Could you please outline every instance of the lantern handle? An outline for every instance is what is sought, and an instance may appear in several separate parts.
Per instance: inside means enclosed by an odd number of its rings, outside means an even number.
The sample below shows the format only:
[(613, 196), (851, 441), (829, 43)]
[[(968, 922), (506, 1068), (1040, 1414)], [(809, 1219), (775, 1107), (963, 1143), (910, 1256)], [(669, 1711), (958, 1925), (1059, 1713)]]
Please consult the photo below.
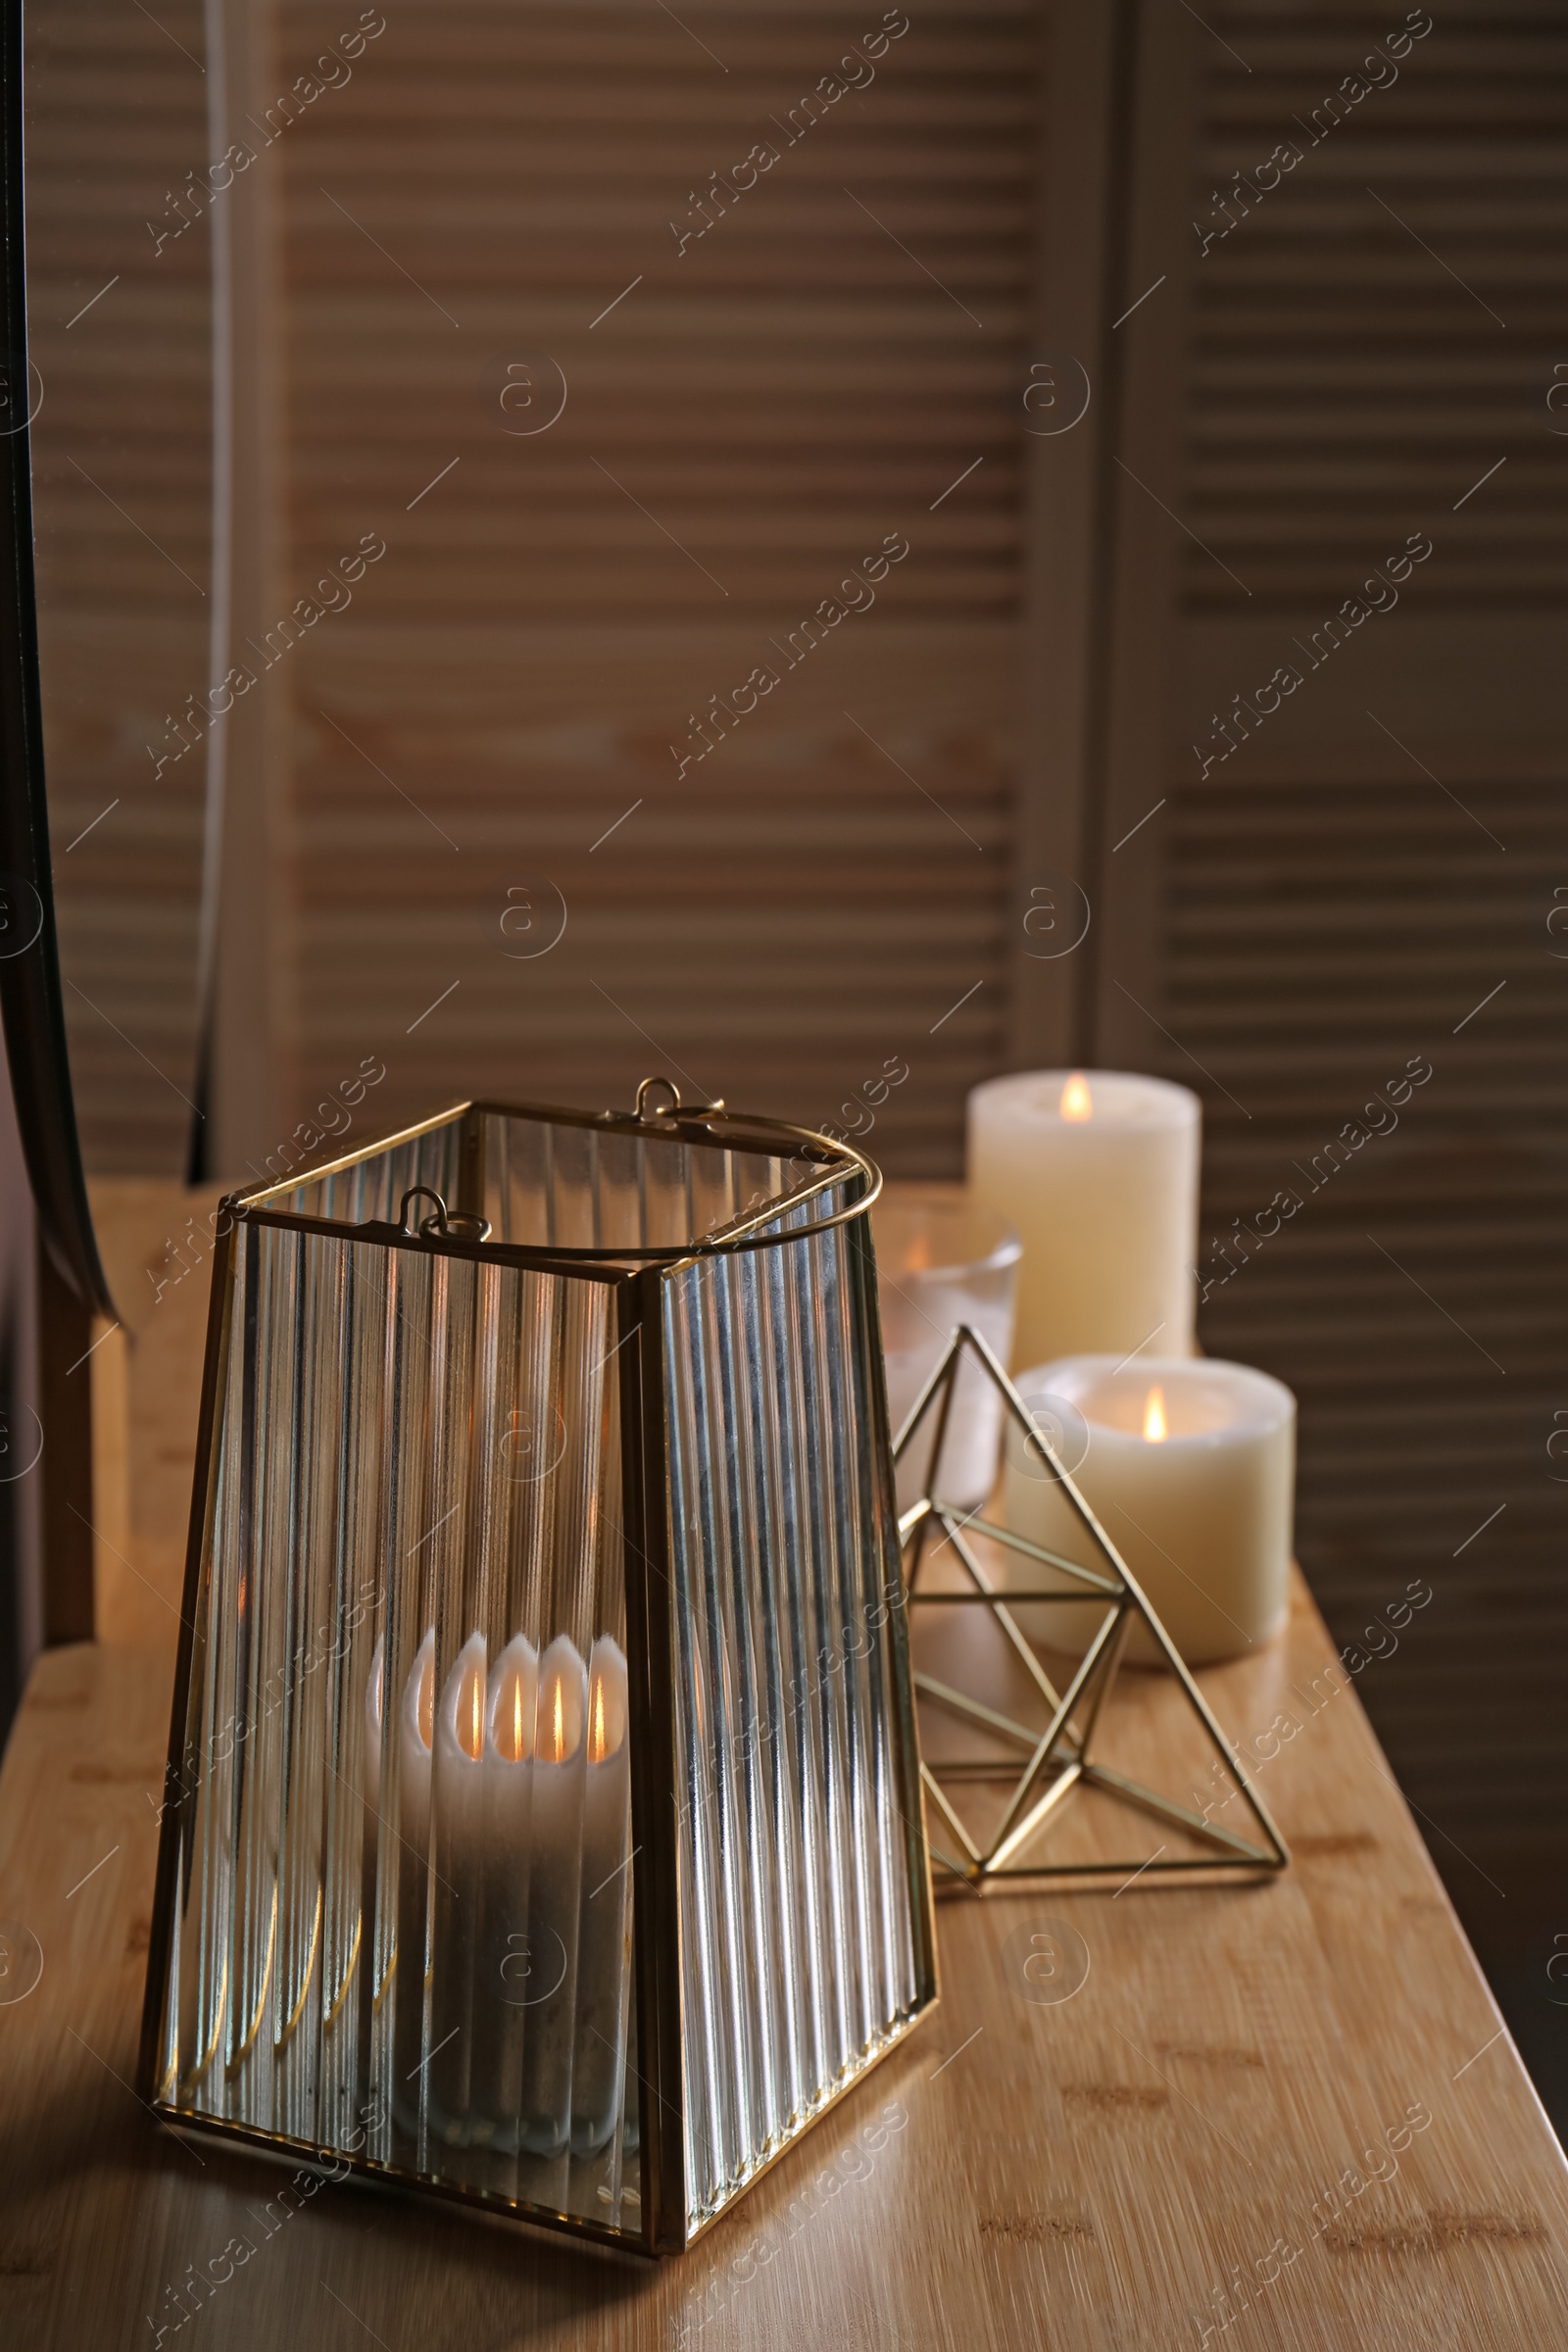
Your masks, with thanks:
[[(490, 1238), (491, 1228), (489, 1220), (478, 1214), (463, 1211), (449, 1212), (442, 1194), (432, 1188), (420, 1185), (410, 1189), (403, 1195), (396, 1231), (428, 1239), (432, 1234), (445, 1238), (483, 1242)], [(410, 1220), (410, 1202), (421, 1197), (434, 1203), (434, 1213), (416, 1224)]]
[[(638, 1120), (672, 1116), (683, 1108), (680, 1091), (673, 1082), (662, 1076), (650, 1076), (640, 1082), (637, 1090), (634, 1114)], [(688, 1115), (697, 1116), (709, 1112), (722, 1111), (725, 1107), (723, 1098), (719, 1098), (709, 1103), (684, 1105)], [(651, 1111), (646, 1108), (646, 1101), (651, 1089), (663, 1089), (670, 1100)]]

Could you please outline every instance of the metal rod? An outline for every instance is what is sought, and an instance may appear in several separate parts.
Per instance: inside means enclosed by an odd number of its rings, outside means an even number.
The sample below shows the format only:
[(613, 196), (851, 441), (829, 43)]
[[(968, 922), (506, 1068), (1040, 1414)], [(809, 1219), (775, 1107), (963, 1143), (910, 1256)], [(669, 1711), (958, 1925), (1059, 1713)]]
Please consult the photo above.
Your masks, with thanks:
[(1026, 1817), (1004, 1842), (994, 1847), (988, 1859), (988, 1868), (993, 1871), (1004, 1865), (1007, 1856), (1016, 1851), (1033, 1837), (1081, 1777), (1083, 1768), (1080, 1763), (1074, 1762), (1066, 1767)]
[(998, 1595), (981, 1566), (968, 1549), (960, 1530), (942, 1513), (941, 1517), (956, 1553), (982, 1594), (991, 1603), (992, 1611), (1049, 1706), (1055, 1708), (1059, 1701), (1054, 1685), (1003, 1597)]
[(982, 1895), (1000, 1886), (1061, 1886), (1070, 1883), (1102, 1881), (1136, 1872), (1141, 1883), (1158, 1877), (1183, 1876), (1213, 1884), (1242, 1879), (1251, 1882), (1263, 1874), (1275, 1875), (1280, 1866), (1268, 1860), (1248, 1862), (1239, 1858), (1192, 1857), (1140, 1864), (1135, 1860), (1026, 1865), (998, 1869), (985, 1866), (972, 1884)]
[(1114, 1682), (1131, 1626), (1131, 1606), (1124, 1601), (1118, 1615), (1117, 1625), (1107, 1648), (1104, 1668), (1090, 1705), (1088, 1718), (1079, 1740), (1079, 1750), (1083, 1763), (1088, 1766), (1091, 1740), (1107, 1694)]
[(959, 1841), (973, 1866), (978, 1867), (981, 1859), (979, 1851), (928, 1767), (922, 1763), (920, 1779), (948, 1825)]
[(1088, 1683), (1119, 1620), (1119, 1611), (1110, 1611), (1091, 1642), (1052, 1721), (1043, 1737), (1001, 1824), (988, 1860), (993, 1861), (1007, 1839), (1010, 1828), (1030, 1796), (1035, 1783), (1046, 1764), (1066, 1720)]
[(935, 1701), (985, 1724), (1001, 1736), (1011, 1739), (1031, 1751), (1035, 1748), (1039, 1734), (928, 1675), (917, 1671), (914, 1677), (915, 1687)]
[[(1114, 1594), (1122, 1589), (1114, 1580), (1040, 1545), (999, 1523), (981, 1518), (973, 1518), (964, 1522), (967, 1527), (1006, 1547), (1080, 1580), (1095, 1591)], [(1059, 1592), (1040, 1597), (1076, 1598), (1080, 1595)], [(940, 1513), (949, 1507), (933, 1500), (930, 1507)]]
[(1237, 1853), (1263, 1862), (1272, 1860), (1265, 1850), (1149, 1788), (1101, 1765), (1085, 1764), (1085, 1774), (1089, 1782), (1161, 1819), (1231, 1849)]

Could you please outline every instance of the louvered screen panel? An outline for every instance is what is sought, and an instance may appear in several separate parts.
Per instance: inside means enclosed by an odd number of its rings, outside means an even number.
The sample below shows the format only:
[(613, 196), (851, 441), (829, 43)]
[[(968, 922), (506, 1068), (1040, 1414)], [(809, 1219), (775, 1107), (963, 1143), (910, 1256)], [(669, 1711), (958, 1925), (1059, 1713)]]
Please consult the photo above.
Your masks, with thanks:
[[(1567, 943), (1547, 932), (1555, 886), (1568, 878), (1560, 766), (1563, 449), (1545, 405), (1560, 332), (1551, 224), (1568, 216), (1568, 27), (1556, 10), (1445, 10), (1399, 70), (1309, 146), (1313, 117), (1399, 12), (1222, 9), (1200, 49), (1201, 124), (1191, 188), (1194, 220), (1223, 224), (1215, 199), (1292, 137), (1303, 160), (1193, 264), (1185, 520), (1183, 679), (1172, 767), (1168, 1026), (1181, 1043), (1168, 1067), (1203, 1089), (1208, 1116), (1201, 1333), (1209, 1349), (1268, 1365), (1301, 1396), (1300, 1552), (1340, 1638), (1350, 1642), (1416, 1577), (1435, 1593), (1389, 1657), (1357, 1680), (1414, 1801), (1453, 1838), (1556, 1815), (1568, 1751), (1560, 1690), (1568, 1612), (1559, 1564), (1566, 1496), (1546, 1446), (1568, 1396), (1568, 1078), (1561, 1048)], [(1363, 621), (1330, 654), (1315, 632), (1413, 532), (1434, 543), (1390, 609)], [(1362, 1109), (1415, 1056), (1434, 1072), (1396, 1112)], [(1271, 1237), (1236, 1244), (1237, 1218), (1255, 1232), (1282, 1189), (1302, 1203)], [(1255, 691), (1288, 662), (1301, 680), (1276, 711), (1259, 714)], [(1343, 1135), (1355, 1119), (1387, 1130), (1356, 1146)], [(1220, 721), (1246, 697), (1230, 757)], [(1444, 1867), (1466, 1868), (1433, 1832)]]
[(190, 1133), (205, 745), (188, 722), (187, 698), (203, 698), (208, 682), (211, 323), (208, 225), (186, 180), (209, 161), (201, 7), (193, 0), (172, 0), (157, 16), (95, 0), (30, 0), (25, 12), (27, 251), (35, 533), (46, 756), (67, 1021), (84, 1153), (91, 1169), (176, 1172), (184, 1164)]
[[(965, 1085), (999, 1059), (1005, 1000), (1001, 925), (1011, 816), (1010, 720), (1018, 654), (1022, 352), (1041, 98), (1038, 15), (1023, 5), (920, 12), (863, 85), (788, 142), (803, 100), (881, 17), (814, 6), (530, 9), (478, 1), (392, 21), (340, 88), (286, 134), (292, 585), (302, 591), (368, 533), (388, 551), (287, 659), (292, 665), (303, 1068), (314, 1096), (368, 1054), (384, 1058), (389, 1115), (469, 1089), (577, 1102), (622, 1102), (645, 1070), (667, 1069), (684, 1088), (821, 1123), (863, 1082), (908, 1067), (879, 1102), (872, 1146), (891, 1167), (956, 1165)], [(568, 388), (560, 421), (532, 435), (505, 431), (499, 394), (510, 356), (548, 353)], [(821, 643), (801, 651), (800, 624), (890, 538), (909, 550)], [(764, 665), (779, 681), (701, 757), (700, 720)], [(286, 11), (286, 51), (303, 65), (338, 22), (316, 2)], [(762, 140), (779, 159), (746, 191), (733, 169)], [(531, 383), (542, 411), (559, 389), (547, 367)]]

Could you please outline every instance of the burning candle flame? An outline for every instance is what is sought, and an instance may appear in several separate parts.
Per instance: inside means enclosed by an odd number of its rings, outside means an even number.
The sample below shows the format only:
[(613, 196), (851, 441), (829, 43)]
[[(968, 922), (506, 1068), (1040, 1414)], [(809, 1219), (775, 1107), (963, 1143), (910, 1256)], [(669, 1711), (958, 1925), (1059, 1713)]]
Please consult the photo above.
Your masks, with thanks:
[(585, 1738), (588, 1697), (582, 1658), (567, 1636), (563, 1635), (550, 1644), (541, 1663), (537, 1730), (532, 1750), (539, 1765), (565, 1765), (576, 1757)]
[(1156, 1384), (1150, 1392), (1147, 1399), (1143, 1427), (1144, 1440), (1153, 1443), (1165, 1442), (1168, 1433), (1162, 1389)]
[(417, 1719), (420, 1740), (427, 1750), (431, 1747), (433, 1738), (434, 1679), (434, 1664), (432, 1652), (427, 1649), (424, 1654), (417, 1697)]
[(1065, 1120), (1075, 1122), (1089, 1121), (1093, 1114), (1093, 1101), (1087, 1081), (1082, 1072), (1072, 1072), (1063, 1088), (1059, 1106), (1060, 1116)]
[(473, 1761), (478, 1761), (482, 1753), (483, 1736), (483, 1677), (471, 1667), (466, 1681), (466, 1689), (458, 1709), (458, 1736), (465, 1751)]
[(514, 1668), (503, 1682), (495, 1709), (493, 1736), (496, 1751), (505, 1763), (517, 1763), (528, 1759), (533, 1734), (532, 1706), (527, 1701), (532, 1695), (525, 1690), (524, 1677)]

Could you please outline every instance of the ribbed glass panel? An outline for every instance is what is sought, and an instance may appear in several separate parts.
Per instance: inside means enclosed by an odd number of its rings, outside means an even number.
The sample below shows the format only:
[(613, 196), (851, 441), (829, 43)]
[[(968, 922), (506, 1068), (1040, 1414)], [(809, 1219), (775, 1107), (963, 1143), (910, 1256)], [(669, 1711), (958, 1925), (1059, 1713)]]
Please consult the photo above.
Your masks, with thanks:
[(241, 1222), (213, 1518), (199, 1596), (181, 1782), (181, 1861), (162, 2092), (174, 2107), (549, 2209), (640, 2228), (636, 2126), (624, 2116), (631, 1928), (629, 1767), (614, 1292), (611, 1285)]
[(406, 1192), (422, 1185), (439, 1193), (449, 1208), (477, 1208), (490, 1219), (494, 1241), (535, 1248), (596, 1249), (680, 1247), (738, 1215), (797, 1190), (817, 1172), (809, 1161), (688, 1145), (674, 1138), (637, 1135), (519, 1114), (473, 1112), (321, 1178), (306, 1178), (275, 1200), (288, 1213), (350, 1223), (395, 1220)]
[(483, 1118), (484, 1213), (490, 1219), (494, 1241), (523, 1246), (614, 1249), (679, 1248), (742, 1214), (794, 1192), (819, 1172), (807, 1160), (691, 1146), (675, 1139), (567, 1126), (488, 1112)]
[(458, 1206), (461, 1187), (462, 1126), (451, 1122), (318, 1179), (306, 1179), (277, 1200), (276, 1205), (294, 1214), (348, 1223), (395, 1220), (405, 1193), (417, 1186), (432, 1188), (451, 1206)]
[[(859, 1224), (792, 1245), (702, 1260), (666, 1278), (666, 1360), (684, 2024), (686, 2039), (686, 2193), (694, 2223), (724, 2205), (802, 2125), (880, 2051), (916, 2003), (914, 1891), (897, 1791), (899, 1685), (890, 1621), (900, 1593), (897, 1537), (873, 1446), (869, 1239)], [(779, 1231), (844, 1205), (839, 1188), (781, 1219)]]

